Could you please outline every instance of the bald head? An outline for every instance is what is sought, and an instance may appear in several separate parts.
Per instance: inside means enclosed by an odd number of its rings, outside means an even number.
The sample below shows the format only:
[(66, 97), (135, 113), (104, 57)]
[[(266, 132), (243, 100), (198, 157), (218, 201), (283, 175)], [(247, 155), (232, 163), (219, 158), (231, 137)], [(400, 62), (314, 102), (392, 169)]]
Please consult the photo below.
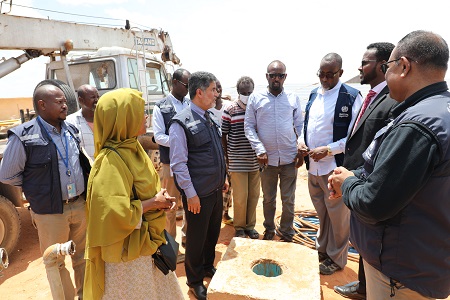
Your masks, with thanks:
[(49, 85), (44, 85), (37, 88), (35, 91), (33, 95), (33, 103), (36, 111), (39, 115), (40, 108), (39, 101), (41, 100), (45, 102), (50, 98), (56, 93), (60, 92), (63, 93), (62, 90), (57, 87), (53, 85), (47, 84)]
[(270, 73), (270, 70), (273, 69), (283, 70), (283, 73), (287, 72), (286, 71), (286, 67), (284, 63), (278, 60), (274, 60), (268, 65), (267, 69), (267, 73)]

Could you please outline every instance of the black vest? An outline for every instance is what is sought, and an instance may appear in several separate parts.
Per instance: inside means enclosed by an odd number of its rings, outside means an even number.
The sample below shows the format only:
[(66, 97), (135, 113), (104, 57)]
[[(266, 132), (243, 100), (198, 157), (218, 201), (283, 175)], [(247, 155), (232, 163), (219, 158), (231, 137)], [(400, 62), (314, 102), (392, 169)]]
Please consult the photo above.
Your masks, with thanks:
[[(348, 131), (352, 118), (352, 107), (357, 96), (360, 92), (358, 90), (351, 87), (342, 83), (336, 103), (335, 107), (335, 111), (333, 125), (333, 142), (337, 141), (347, 136)], [(307, 104), (305, 109), (304, 130), (305, 142), (306, 144), (307, 128), (309, 117), (309, 112), (312, 105), (317, 96), (317, 92), (318, 88), (315, 88), (311, 93)], [(342, 166), (344, 159), (344, 153), (334, 155), (336, 162), (337, 166)], [(305, 159), (307, 169), (309, 169), (309, 156), (306, 156)]]
[[(56, 146), (49, 139), (45, 131), (36, 119), (34, 119), (8, 130), (8, 135), (15, 134), (22, 141), (27, 157), (23, 173), (22, 189), (33, 211), (38, 214), (54, 214), (63, 212), (63, 207), (61, 187)], [(73, 125), (66, 123), (69, 132), (75, 137), (78, 131)], [(79, 138), (74, 138), (79, 148)], [(80, 155), (78, 153), (73, 155)]]
[[(187, 164), (193, 185), (199, 197), (205, 197), (222, 188), (225, 182), (225, 176), (226, 172), (224, 155), (221, 142), (220, 129), (216, 123), (210, 126), (203, 118), (189, 108), (185, 108), (170, 121), (169, 126), (175, 121), (182, 126), (186, 135), (188, 152), (188, 159)], [(177, 185), (176, 176), (174, 176), (175, 182), (179, 190), (183, 193), (185, 192)]]
[[(159, 107), (160, 110), (163, 117), (165, 128), (166, 128), (165, 133), (167, 136), (169, 133), (169, 124), (171, 120), (176, 114), (176, 112), (173, 104), (171, 99), (168, 97), (166, 97), (157, 102), (155, 105)], [(159, 145), (160, 157), (160, 161), (165, 164), (170, 164), (170, 159), (169, 154), (170, 150), (169, 147), (164, 147), (166, 146)]]

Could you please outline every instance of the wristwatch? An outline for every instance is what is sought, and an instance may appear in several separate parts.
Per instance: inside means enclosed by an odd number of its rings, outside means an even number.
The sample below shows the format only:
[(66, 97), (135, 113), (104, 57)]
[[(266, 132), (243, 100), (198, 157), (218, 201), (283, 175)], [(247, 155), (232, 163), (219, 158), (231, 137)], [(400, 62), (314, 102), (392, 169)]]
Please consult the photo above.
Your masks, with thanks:
[(331, 147), (329, 146), (327, 146), (328, 150), (328, 155), (330, 156), (334, 155), (332, 153)]

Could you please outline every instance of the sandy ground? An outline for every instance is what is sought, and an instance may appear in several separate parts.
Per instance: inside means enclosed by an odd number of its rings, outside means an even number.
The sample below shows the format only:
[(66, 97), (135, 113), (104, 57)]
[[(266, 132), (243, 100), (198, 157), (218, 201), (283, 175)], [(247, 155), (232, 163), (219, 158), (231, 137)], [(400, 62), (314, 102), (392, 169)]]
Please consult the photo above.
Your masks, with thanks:
[[(22, 222), (22, 233), (16, 250), (10, 254), (10, 263), (9, 268), (3, 271), (3, 277), (0, 277), (0, 298), (4, 300), (15, 299), (52, 299), (47, 281), (44, 267), (40, 253), (37, 232), (31, 223), (29, 211), (24, 208), (19, 211)], [(357, 276), (358, 264), (354, 262), (349, 261), (345, 269), (329, 276), (320, 276), (320, 280), (322, 293), (322, 299), (346, 299), (341, 297), (333, 291), (334, 285), (339, 285), (356, 280)], [(303, 167), (299, 169), (296, 194), (296, 210), (303, 210), (313, 208), (308, 194), (307, 185), (307, 175), (306, 171)], [(234, 235), (234, 230), (232, 226), (222, 224), (222, 229), (216, 249), (216, 261), (220, 260), (225, 252), (230, 241)], [(185, 299), (195, 299), (192, 294), (188, 292), (184, 268), (184, 264), (179, 264), (176, 271)], [(256, 228), (261, 234), (264, 230), (262, 224), (263, 220), (262, 203), (262, 197), (257, 208), (257, 224)], [(66, 262), (72, 273), (70, 259), (67, 257)], [(177, 230), (180, 231), (181, 222), (179, 220)], [(281, 212), (281, 208), (277, 208), (277, 214)], [(206, 286), (209, 284), (209, 278), (205, 282)], [(180, 233), (177, 238), (180, 243)], [(180, 247), (181, 251), (185, 249)], [(279, 202), (276, 207), (280, 206)]]

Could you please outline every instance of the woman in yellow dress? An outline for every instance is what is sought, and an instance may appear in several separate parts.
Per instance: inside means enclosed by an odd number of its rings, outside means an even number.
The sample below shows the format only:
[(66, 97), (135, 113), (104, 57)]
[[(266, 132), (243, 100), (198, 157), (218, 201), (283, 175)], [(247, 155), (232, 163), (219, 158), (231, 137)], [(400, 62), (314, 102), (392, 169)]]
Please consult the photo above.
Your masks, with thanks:
[(146, 132), (146, 118), (144, 114), (144, 102), (140, 92), (132, 89), (119, 89), (103, 95), (99, 100), (95, 111), (94, 122), (95, 161), (89, 176), (86, 208), (88, 220), (86, 246), (86, 267), (83, 298), (87, 300), (94, 299), (184, 299), (176, 276), (172, 271), (165, 276), (153, 263), (152, 255), (165, 240), (163, 234), (166, 220), (164, 210), (175, 208), (175, 199), (169, 196), (165, 190), (160, 188), (160, 180), (149, 157), (137, 140), (137, 136)]

